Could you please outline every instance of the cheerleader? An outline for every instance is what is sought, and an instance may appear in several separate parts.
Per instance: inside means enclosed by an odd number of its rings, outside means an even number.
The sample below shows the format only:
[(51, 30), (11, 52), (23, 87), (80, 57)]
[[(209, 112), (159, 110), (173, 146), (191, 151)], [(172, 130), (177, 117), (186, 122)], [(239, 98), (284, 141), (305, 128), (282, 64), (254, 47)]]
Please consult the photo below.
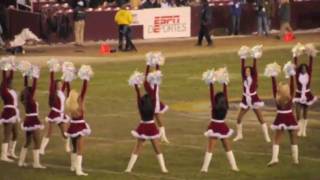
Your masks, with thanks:
[(58, 72), (60, 68), (60, 64), (53, 59), (48, 62), (50, 70), (50, 76), (49, 97), (49, 104), (51, 108), (51, 109), (48, 116), (47, 115), (46, 120), (48, 123), (48, 129), (46, 137), (43, 138), (41, 143), (40, 150), (40, 154), (45, 154), (45, 149), (49, 142), (52, 133), (52, 129), (54, 124), (57, 124), (60, 130), (62, 137), (66, 140), (65, 147), (66, 152), (70, 152), (70, 142), (66, 135), (65, 134), (67, 126), (67, 124), (69, 121), (68, 117), (65, 115), (64, 111), (65, 101), (66, 97), (64, 91), (68, 95), (70, 91), (70, 82), (64, 81), (63, 84), (59, 80), (55, 80), (55, 72)]
[[(311, 86), (312, 71), (313, 63), (313, 59), (315, 58), (317, 51), (313, 45), (312, 44), (308, 44), (303, 48), (303, 46), (299, 44), (293, 49), (294, 64), (296, 65), (296, 73), (297, 71), (295, 78), (297, 86), (296, 92), (293, 101), (296, 105), (296, 116), (298, 120), (299, 124), (299, 127), (298, 136), (302, 136), (305, 137), (307, 136), (306, 132), (308, 120), (308, 112), (309, 106), (313, 105), (317, 99), (317, 97), (313, 95), (310, 88)], [(308, 65), (304, 63), (298, 64), (298, 56), (302, 54), (302, 51), (298, 52), (299, 48), (305, 49), (306, 52), (309, 57), (309, 65)], [(302, 119), (301, 116), (301, 111), (302, 113)]]
[(278, 73), (271, 75), (272, 80), (273, 96), (276, 103), (277, 113), (275, 120), (271, 126), (271, 129), (275, 131), (274, 140), (273, 138), (272, 158), (268, 165), (269, 166), (276, 165), (279, 161), (278, 157), (279, 151), (279, 146), (281, 138), (286, 130), (288, 131), (290, 137), (293, 162), (295, 164), (299, 164), (298, 155), (297, 135), (298, 125), (292, 111), (293, 102), (292, 104), (292, 98), (294, 94), (294, 66), (289, 64), (288, 65), (289, 69), (293, 69), (292, 73), (288, 74), (287, 77), (290, 77), (290, 81), (289, 85), (285, 83), (279, 83), (277, 87), (276, 77)]
[[(150, 140), (152, 144), (161, 168), (162, 173), (168, 173), (165, 163), (163, 155), (161, 151), (159, 142), (160, 134), (154, 120), (155, 108), (154, 108), (156, 104), (157, 98), (156, 92), (158, 88), (157, 87), (159, 83), (152, 83), (154, 88), (151, 94), (149, 92), (141, 97), (140, 92), (138, 87), (143, 81), (143, 75), (140, 73), (136, 73), (132, 75), (129, 81), (130, 85), (134, 86), (137, 94), (137, 103), (140, 116), (141, 120), (139, 126), (135, 130), (131, 131), (132, 135), (137, 138), (137, 142), (133, 150), (132, 154), (125, 172), (131, 172), (140, 152), (141, 152), (143, 145), (146, 140)], [(149, 77), (154, 75), (153, 72), (151, 76), (149, 73)]]
[(13, 68), (14, 69), (15, 67), (10, 63), (6, 63), (6, 66), (11, 66), (8, 68), (3, 68), (3, 80), (1, 84), (1, 97), (4, 103), (3, 110), (1, 114), (0, 124), (3, 124), (4, 130), (4, 139), (2, 144), (1, 159), (3, 161), (9, 162), (13, 162), (12, 158), (16, 159), (18, 158), (15, 153), (15, 149), (17, 141), (18, 131), (18, 123), (20, 120), (20, 118), (18, 106), (18, 97), (16, 91), (12, 89), (12, 84), (14, 72)]
[(38, 104), (35, 100), (34, 96), (36, 91), (37, 80), (39, 77), (39, 68), (36, 66), (32, 66), (31, 69), (31, 75), (33, 79), (32, 87), (28, 86), (28, 75), (24, 74), (24, 89), (21, 93), (21, 102), (23, 105), (25, 109), (25, 116), (26, 116), (22, 125), (22, 129), (25, 131), (26, 135), (26, 139), (25, 144), (22, 148), (20, 154), (18, 165), (21, 167), (26, 166), (26, 165), (25, 161), (28, 149), (32, 142), (34, 143), (33, 158), (34, 162), (33, 163), (33, 168), (37, 168), (42, 169), (46, 168), (46, 167), (40, 164), (40, 150), (39, 152), (40, 144), (40, 130), (44, 128), (44, 127), (41, 123), (38, 117)]
[[(252, 48), (251, 52), (249, 48), (244, 46), (240, 49), (238, 53), (241, 58), (241, 72), (243, 84), (243, 93), (242, 100), (240, 104), (240, 111), (237, 118), (237, 134), (233, 141), (237, 141), (243, 139), (242, 126), (242, 120), (244, 115), (252, 108), (259, 121), (261, 125), (264, 136), (267, 143), (271, 141), (269, 136), (268, 129), (267, 125), (263, 119), (260, 108), (264, 106), (264, 102), (260, 100), (258, 94), (257, 95), (258, 82), (257, 59), (262, 56), (262, 45), (259, 46), (256, 46)], [(252, 53), (253, 59), (253, 66), (245, 66), (245, 59), (250, 54), (248, 53)]]
[[(163, 126), (163, 121), (161, 118), (161, 114), (164, 114), (169, 108), (169, 106), (160, 101), (160, 88), (158, 85), (157, 88), (158, 88), (156, 92), (157, 100), (155, 106), (155, 119), (160, 131), (161, 139), (161, 141), (166, 143), (168, 144), (170, 143), (166, 135), (166, 131), (164, 125)], [(150, 67), (155, 66), (156, 71), (160, 71), (160, 65), (163, 65), (164, 63), (164, 57), (163, 57), (161, 52), (148, 52), (146, 56), (147, 64), (146, 68), (145, 77), (148, 77), (148, 75), (150, 71)], [(144, 86), (145, 90), (148, 94), (152, 94), (153, 88), (154, 87), (150, 85), (146, 79), (144, 82)]]
[[(227, 114), (228, 108), (227, 85), (228, 80), (223, 80), (223, 93), (221, 92), (214, 94), (214, 81), (213, 72), (208, 71), (206, 72), (212, 75), (207, 76), (206, 80), (209, 85), (210, 89), (211, 115), (211, 121), (208, 127), (208, 129), (204, 134), (208, 139), (208, 143), (205, 155), (203, 164), (200, 172), (208, 172), (209, 165), (211, 161), (212, 156), (212, 152), (215, 147), (216, 141), (220, 139), (226, 152), (226, 154), (232, 170), (235, 171), (239, 171), (228, 139), (233, 133), (233, 130), (228, 128), (228, 127), (224, 120)], [(225, 70), (226, 69), (221, 69), (220, 72)]]
[(71, 90), (69, 96), (66, 101), (66, 107), (69, 115), (71, 119), (69, 127), (67, 131), (67, 136), (71, 138), (72, 145), (71, 160), (71, 165), (70, 170), (75, 171), (76, 175), (81, 176), (86, 176), (89, 174), (82, 172), (82, 164), (84, 144), (84, 136), (87, 136), (91, 134), (91, 130), (89, 126), (86, 122), (84, 118), (85, 110), (85, 97), (89, 80), (93, 73), (90, 66), (83, 65), (79, 71), (79, 76), (83, 81), (82, 89), (80, 94), (75, 90)]

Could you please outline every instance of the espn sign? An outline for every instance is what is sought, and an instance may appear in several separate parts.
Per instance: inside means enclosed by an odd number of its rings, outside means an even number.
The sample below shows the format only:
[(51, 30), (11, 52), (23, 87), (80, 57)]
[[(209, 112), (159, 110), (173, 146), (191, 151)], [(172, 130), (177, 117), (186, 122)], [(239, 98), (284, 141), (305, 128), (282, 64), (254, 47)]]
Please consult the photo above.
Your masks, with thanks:
[(162, 8), (154, 9), (148, 9), (133, 11), (134, 21), (135, 25), (143, 25), (143, 33), (144, 39), (164, 38), (187, 37), (191, 37), (191, 12), (190, 7), (183, 7), (181, 8), (170, 8), (160, 9)]

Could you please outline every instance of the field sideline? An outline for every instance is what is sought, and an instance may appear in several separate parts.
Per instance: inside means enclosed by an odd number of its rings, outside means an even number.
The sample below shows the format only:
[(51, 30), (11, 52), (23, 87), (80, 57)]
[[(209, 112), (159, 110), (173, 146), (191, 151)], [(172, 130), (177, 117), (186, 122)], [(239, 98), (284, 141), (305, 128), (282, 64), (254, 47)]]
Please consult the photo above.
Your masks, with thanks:
[[(320, 142), (319, 138), (320, 128), (320, 102), (313, 106), (310, 112), (310, 120), (308, 132), (308, 137), (299, 140), (300, 156), (301, 165), (297, 166), (292, 165), (290, 147), (287, 136), (284, 137), (280, 149), (280, 164), (267, 169), (266, 165), (271, 158), (271, 145), (264, 142), (262, 132), (258, 122), (251, 112), (244, 117), (244, 140), (236, 143), (231, 143), (241, 172), (235, 173), (230, 170), (224, 151), (219, 142), (214, 154), (208, 174), (199, 174), (207, 140), (203, 135), (210, 118), (209, 95), (208, 87), (201, 80), (201, 73), (209, 68), (227, 66), (231, 77), (231, 82), (229, 88), (229, 95), (232, 100), (231, 107), (227, 117), (227, 122), (231, 128), (235, 129), (235, 120), (242, 91), (240, 75), (240, 60), (235, 52), (242, 45), (264, 44), (266, 50), (258, 63), (259, 67), (259, 94), (267, 102), (263, 114), (268, 124), (272, 124), (275, 114), (274, 104), (271, 99), (271, 80), (262, 75), (266, 64), (276, 61), (282, 65), (291, 59), (291, 47), (299, 40), (303, 43), (314, 42), (320, 50), (320, 34), (311, 34), (299, 35), (297, 41), (286, 44), (275, 39), (254, 37), (217, 40), (213, 48), (204, 47), (202, 48), (194, 47), (194, 41), (190, 41), (147, 44), (138, 44), (139, 53), (117, 53), (103, 58), (98, 52), (98, 46), (87, 46), (82, 53), (73, 47), (54, 47), (28, 48), (26, 55), (17, 57), (42, 65), (51, 57), (56, 56), (61, 59), (70, 60), (78, 65), (90, 61), (95, 72), (95, 76), (90, 83), (86, 103), (86, 118), (94, 132), (86, 140), (83, 168), (89, 173), (89, 177), (78, 177), (69, 171), (69, 155), (64, 152), (64, 144), (57, 128), (48, 146), (46, 155), (42, 157), (42, 163), (49, 166), (47, 170), (35, 170), (31, 168), (18, 168), (16, 164), (11, 164), (0, 162), (0, 179), (6, 180), (53, 179), (102, 179), (119, 180), (126, 179), (141, 180), (162, 179), (175, 180), (216, 179), (220, 180), (229, 179), (244, 179), (315, 180), (320, 179), (319, 171), (320, 165)], [(166, 162), (170, 173), (166, 175), (160, 174), (160, 168), (150, 144), (146, 143), (144, 150), (137, 162), (132, 174), (123, 173), (136, 140), (130, 135), (130, 130), (137, 126), (139, 118), (136, 106), (136, 98), (134, 90), (128, 86), (127, 79), (134, 70), (144, 71), (145, 63), (143, 55), (150, 50), (162, 50), (167, 57), (166, 63), (162, 68), (164, 78), (161, 93), (162, 100), (171, 107), (163, 117), (171, 144), (162, 146)], [(47, 68), (43, 66), (37, 92), (37, 98), (40, 104), (40, 116), (43, 121), (48, 112), (48, 88), (49, 74)], [(318, 56), (314, 62), (312, 84), (312, 91), (320, 97), (320, 64)], [(22, 79), (20, 74), (15, 74), (14, 88), (20, 90), (22, 86)], [(79, 89), (81, 81), (77, 80), (72, 83), (72, 87)], [(20, 139), (16, 153), (19, 153), (23, 137), (20, 130)], [(32, 162), (31, 151), (27, 162)], [(306, 55), (301, 60), (307, 62)]]

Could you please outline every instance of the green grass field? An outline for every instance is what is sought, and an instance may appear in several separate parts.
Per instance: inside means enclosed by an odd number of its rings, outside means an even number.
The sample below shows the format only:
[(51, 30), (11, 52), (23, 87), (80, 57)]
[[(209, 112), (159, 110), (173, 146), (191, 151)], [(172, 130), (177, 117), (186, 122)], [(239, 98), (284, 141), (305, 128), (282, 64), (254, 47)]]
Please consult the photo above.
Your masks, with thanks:
[[(284, 137), (280, 149), (280, 164), (269, 169), (266, 165), (271, 158), (271, 145), (264, 142), (260, 125), (251, 112), (244, 117), (244, 140), (232, 144), (237, 162), (241, 171), (237, 173), (231, 171), (221, 144), (219, 142), (214, 154), (208, 174), (200, 174), (200, 170), (207, 141), (203, 134), (209, 122), (210, 114), (208, 87), (201, 80), (201, 73), (209, 68), (227, 66), (231, 77), (231, 82), (229, 88), (229, 95), (232, 100), (227, 122), (231, 128), (235, 129), (235, 119), (238, 111), (237, 102), (241, 97), (242, 89), (240, 75), (240, 62), (236, 53), (221, 53), (214, 55), (210, 55), (167, 58), (166, 64), (162, 68), (164, 79), (161, 88), (161, 99), (169, 105), (170, 109), (163, 117), (171, 145), (161, 145), (170, 174), (162, 174), (150, 143), (146, 143), (144, 149), (135, 166), (132, 174), (122, 173), (127, 165), (135, 140), (129, 132), (137, 126), (139, 121), (134, 90), (128, 86), (127, 79), (134, 70), (144, 71), (145, 61), (113, 62), (93, 64), (95, 75), (89, 85), (86, 103), (86, 118), (93, 132), (90, 136), (86, 138), (86, 143), (83, 168), (89, 173), (89, 177), (78, 177), (69, 171), (69, 155), (64, 152), (64, 143), (57, 128), (47, 148), (47, 154), (40, 159), (49, 168), (45, 170), (37, 170), (30, 168), (18, 168), (16, 164), (0, 162), (0, 179), (6, 180), (57, 179), (106, 179), (110, 180), (131, 179), (149, 180), (154, 179), (182, 180), (209, 179), (244, 179), (315, 180), (320, 179), (319, 171), (320, 167), (320, 142), (319, 138), (320, 130), (319, 112), (320, 108), (319, 103), (311, 109), (308, 137), (299, 140), (300, 156), (301, 165), (297, 166), (292, 165), (290, 147), (288, 137)], [(275, 61), (282, 65), (291, 59), (290, 49), (286, 48), (275, 50), (269, 50), (265, 51), (262, 59), (258, 62), (260, 75), (259, 88), (258, 92), (263, 99), (271, 99), (271, 80), (263, 76), (264, 67), (268, 63)], [(47, 100), (48, 96), (48, 69), (43, 67), (37, 91), (37, 98), (40, 104), (40, 116), (43, 120), (48, 112)], [(315, 94), (320, 95), (320, 64), (318, 57), (315, 61), (312, 89)], [(268, 105), (263, 113), (267, 123), (271, 124), (275, 115), (273, 103), (267, 103)], [(22, 77), (17, 74), (14, 83), (16, 89), (22, 89)], [(18, 155), (24, 137), (21, 131), (17, 151)], [(81, 80), (77, 80), (72, 83), (73, 88), (80, 88)], [(28, 162), (32, 162), (31, 153), (29, 154)], [(302, 61), (308, 62), (305, 56)]]

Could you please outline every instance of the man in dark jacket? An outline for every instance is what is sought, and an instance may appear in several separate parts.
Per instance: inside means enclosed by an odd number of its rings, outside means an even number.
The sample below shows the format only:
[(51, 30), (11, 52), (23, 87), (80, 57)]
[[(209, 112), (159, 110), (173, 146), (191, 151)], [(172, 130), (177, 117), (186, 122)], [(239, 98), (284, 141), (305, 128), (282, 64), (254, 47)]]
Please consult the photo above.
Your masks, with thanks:
[(83, 0), (79, 0), (77, 3), (77, 5), (74, 10), (74, 27), (75, 41), (75, 45), (83, 45), (84, 40), (85, 22), (86, 14), (84, 6), (85, 4)]
[(241, 4), (240, 0), (233, 0), (230, 11), (231, 16), (232, 20), (232, 29), (230, 34), (237, 35), (239, 34), (240, 28), (241, 9)]
[(200, 17), (200, 29), (198, 35), (198, 41), (197, 45), (199, 46), (203, 45), (202, 44), (203, 37), (205, 37), (207, 41), (209, 47), (210, 46), (212, 45), (212, 41), (209, 33), (210, 29), (209, 29), (212, 19), (212, 13), (211, 8), (210, 8), (207, 0), (202, 0), (201, 3), (202, 3), (202, 7)]

